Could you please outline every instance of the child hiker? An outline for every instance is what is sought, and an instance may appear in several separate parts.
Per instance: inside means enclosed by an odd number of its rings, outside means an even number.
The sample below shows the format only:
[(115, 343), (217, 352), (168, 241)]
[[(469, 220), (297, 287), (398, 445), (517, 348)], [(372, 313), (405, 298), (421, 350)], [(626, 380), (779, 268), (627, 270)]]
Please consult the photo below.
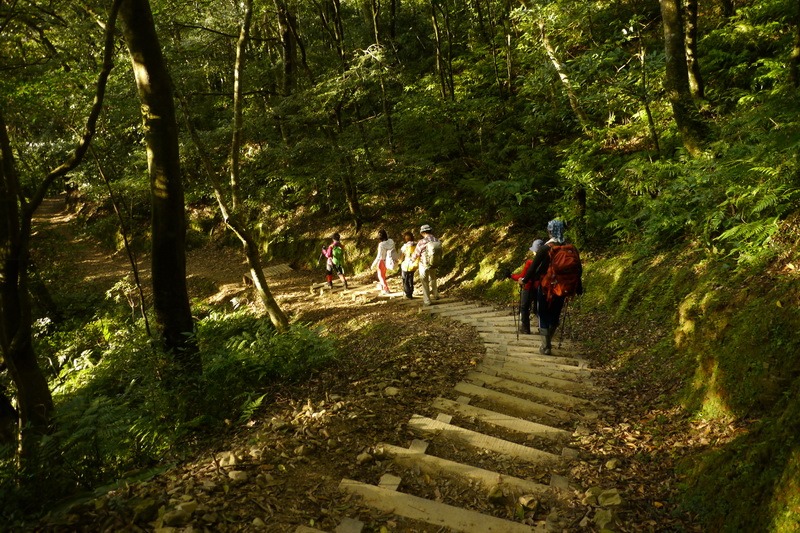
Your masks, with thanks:
[(343, 262), (344, 264), (344, 250), (340, 240), (339, 232), (332, 235), (332, 242), (328, 247), (322, 246), (322, 254), (326, 259), (326, 278), (329, 289), (333, 286), (332, 281), (335, 272), (343, 283), (344, 288), (347, 289), (348, 285), (344, 273)]

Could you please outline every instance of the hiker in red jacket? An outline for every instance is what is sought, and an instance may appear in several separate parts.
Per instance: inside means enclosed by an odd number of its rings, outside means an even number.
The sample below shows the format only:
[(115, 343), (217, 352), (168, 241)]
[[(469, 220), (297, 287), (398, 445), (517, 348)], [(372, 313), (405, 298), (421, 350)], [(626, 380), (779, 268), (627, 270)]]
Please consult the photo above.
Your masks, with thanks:
[[(520, 287), (519, 312), (520, 323), (518, 332), (522, 334), (530, 334), (530, 316), (532, 308), (536, 314), (536, 290), (538, 289), (539, 279), (535, 278)], [(511, 274), (509, 277), (513, 280), (518, 281), (524, 278), (530, 267), (533, 262), (533, 258), (545, 241), (539, 239), (535, 239), (528, 250), (531, 254), (523, 266), (520, 272)]]
[(524, 287), (528, 282), (539, 279), (540, 285), (536, 291), (539, 325), (539, 332), (542, 337), (540, 354), (551, 355), (551, 340), (560, 322), (560, 315), (566, 299), (570, 296), (583, 293), (582, 280), (582, 268), (577, 250), (572, 244), (565, 244), (564, 233), (566, 226), (563, 221), (556, 219), (550, 221), (547, 227), (549, 239), (537, 252), (530, 267), (519, 283)]

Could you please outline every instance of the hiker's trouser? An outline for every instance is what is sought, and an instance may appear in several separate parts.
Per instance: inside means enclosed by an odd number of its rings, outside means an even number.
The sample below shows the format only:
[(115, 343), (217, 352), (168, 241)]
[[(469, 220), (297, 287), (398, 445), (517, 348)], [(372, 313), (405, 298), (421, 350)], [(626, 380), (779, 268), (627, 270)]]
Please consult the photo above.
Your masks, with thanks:
[(414, 271), (410, 271), (402, 270), (401, 273), (403, 284), (403, 289), (406, 296), (410, 298), (413, 296), (414, 284)]
[(386, 292), (390, 292), (387, 280), (386, 273), (386, 265), (384, 260), (380, 260), (378, 265), (377, 272), (377, 276), (381, 286), (381, 289)]
[(537, 300), (539, 323), (539, 327), (545, 329), (550, 329), (559, 325), (560, 321), (560, 316), (565, 300), (563, 296), (553, 296), (549, 302), (543, 290), (540, 288), (537, 289)]
[(438, 299), (438, 289), (436, 272), (436, 268), (429, 268), (423, 265), (419, 265), (420, 280), (423, 291), (423, 302), (429, 305), (431, 298)]
[(521, 331), (530, 332), (530, 317), (532, 305), (535, 297), (535, 291), (531, 290), (521, 289), (520, 294), (519, 311)]

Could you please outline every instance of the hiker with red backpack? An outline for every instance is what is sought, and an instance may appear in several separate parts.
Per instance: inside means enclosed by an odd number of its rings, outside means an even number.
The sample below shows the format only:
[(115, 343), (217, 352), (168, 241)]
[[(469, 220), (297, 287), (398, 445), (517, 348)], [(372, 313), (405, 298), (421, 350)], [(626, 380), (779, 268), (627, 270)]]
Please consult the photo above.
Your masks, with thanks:
[(568, 297), (583, 294), (582, 279), (582, 267), (578, 250), (574, 245), (565, 243), (564, 236), (566, 226), (563, 221), (556, 219), (550, 221), (547, 226), (549, 240), (539, 249), (525, 275), (519, 282), (521, 287), (538, 278), (540, 284), (537, 290), (537, 300), (539, 324), (539, 332), (542, 337), (542, 343), (539, 350), (541, 354), (551, 355), (551, 341), (560, 322), (560, 314)]

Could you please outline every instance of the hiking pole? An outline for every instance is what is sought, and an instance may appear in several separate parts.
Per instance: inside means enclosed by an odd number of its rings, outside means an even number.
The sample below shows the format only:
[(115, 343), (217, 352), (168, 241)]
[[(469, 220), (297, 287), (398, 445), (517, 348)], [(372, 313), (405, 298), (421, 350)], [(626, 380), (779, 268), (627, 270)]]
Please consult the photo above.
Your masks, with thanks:
[(558, 348), (560, 350), (563, 339), (565, 331), (567, 327), (569, 315), (569, 303), (571, 299), (568, 296), (565, 300), (564, 309), (564, 319), (563, 324), (561, 328), (561, 333), (558, 344)]
[(517, 332), (517, 340), (519, 340), (519, 332), (518, 334), (519, 328), (517, 314), (517, 310), (519, 306), (519, 304), (517, 304), (517, 309), (513, 309), (514, 303), (513, 299), (512, 302), (512, 312), (514, 323), (515, 329)]

